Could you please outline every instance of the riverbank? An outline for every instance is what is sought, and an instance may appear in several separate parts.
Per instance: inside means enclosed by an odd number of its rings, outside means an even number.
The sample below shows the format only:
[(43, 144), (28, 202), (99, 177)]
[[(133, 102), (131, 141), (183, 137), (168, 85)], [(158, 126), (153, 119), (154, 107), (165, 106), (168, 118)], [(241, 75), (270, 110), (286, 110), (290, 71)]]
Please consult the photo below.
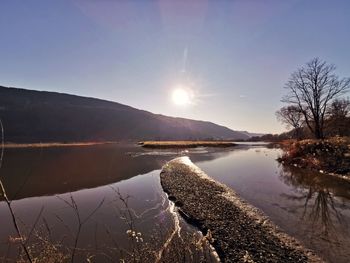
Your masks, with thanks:
[(282, 156), (277, 160), (281, 163), (297, 167), (310, 169), (318, 171), (322, 173), (326, 173), (334, 175), (339, 175), (345, 178), (350, 178), (350, 138), (344, 137), (335, 137), (325, 140), (311, 140), (311, 139), (299, 141), (294, 141), (294, 140), (282, 142), (281, 145), (284, 152)]
[(68, 147), (87, 146), (99, 145), (110, 144), (115, 144), (118, 142), (113, 142), (107, 141), (109, 142), (80, 142), (64, 143), (60, 142), (42, 143), (6, 143), (4, 144), (4, 148), (38, 148), (57, 147)]
[(237, 145), (231, 141), (142, 141), (144, 142), (139, 142), (139, 145), (146, 148), (186, 148), (205, 147), (232, 147)]
[(234, 191), (226, 186), (215, 181), (205, 174), (186, 157), (181, 157), (171, 161), (164, 166), (161, 175), (161, 183), (165, 192), (169, 193), (169, 199), (173, 200), (178, 207), (181, 214), (190, 222), (197, 226), (205, 235), (210, 233), (212, 244), (223, 262), (321, 262), (323, 261), (309, 250), (304, 248), (294, 239), (282, 232), (263, 214), (259, 210), (240, 199)]

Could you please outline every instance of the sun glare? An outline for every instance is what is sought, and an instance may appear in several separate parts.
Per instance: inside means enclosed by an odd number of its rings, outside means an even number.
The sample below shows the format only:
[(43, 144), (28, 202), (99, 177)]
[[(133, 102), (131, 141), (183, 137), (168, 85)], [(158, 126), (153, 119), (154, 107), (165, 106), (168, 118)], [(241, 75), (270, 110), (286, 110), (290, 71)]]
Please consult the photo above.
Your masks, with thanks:
[(174, 90), (172, 94), (172, 99), (174, 103), (174, 104), (179, 105), (185, 105), (190, 104), (191, 100), (191, 97), (189, 91), (183, 88), (178, 88)]

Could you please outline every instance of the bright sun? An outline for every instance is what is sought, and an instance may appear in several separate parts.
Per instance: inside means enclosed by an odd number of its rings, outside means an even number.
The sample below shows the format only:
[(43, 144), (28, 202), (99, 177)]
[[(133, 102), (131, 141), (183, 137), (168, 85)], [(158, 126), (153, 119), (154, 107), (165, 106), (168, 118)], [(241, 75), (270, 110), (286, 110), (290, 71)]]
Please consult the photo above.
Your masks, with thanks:
[(185, 105), (190, 104), (191, 100), (191, 98), (190, 94), (186, 89), (182, 88), (178, 88), (174, 90), (172, 94), (172, 98), (173, 102), (177, 105)]

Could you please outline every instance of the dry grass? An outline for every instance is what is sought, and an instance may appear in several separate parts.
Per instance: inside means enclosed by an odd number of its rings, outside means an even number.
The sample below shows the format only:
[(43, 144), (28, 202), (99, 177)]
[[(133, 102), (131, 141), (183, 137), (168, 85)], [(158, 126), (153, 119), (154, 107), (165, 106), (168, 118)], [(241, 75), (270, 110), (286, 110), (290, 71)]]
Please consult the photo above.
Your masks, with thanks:
[(323, 172), (341, 174), (350, 174), (350, 138), (346, 137), (336, 137), (325, 140), (311, 140), (311, 139), (299, 141), (295, 141), (291, 140), (283, 142), (281, 145), (285, 153), (278, 160), (284, 163), (304, 168), (309, 168)]
[(142, 147), (151, 148), (186, 148), (205, 147), (229, 147), (236, 146), (236, 144), (231, 141), (145, 141), (138, 144), (142, 146)]

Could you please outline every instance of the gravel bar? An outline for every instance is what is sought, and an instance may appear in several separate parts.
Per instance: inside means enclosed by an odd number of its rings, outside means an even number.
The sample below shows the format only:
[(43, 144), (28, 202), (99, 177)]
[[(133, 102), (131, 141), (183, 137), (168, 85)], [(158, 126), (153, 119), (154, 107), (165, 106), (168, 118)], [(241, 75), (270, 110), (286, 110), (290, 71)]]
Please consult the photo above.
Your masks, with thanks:
[(189, 222), (195, 225), (206, 235), (209, 229), (213, 239), (213, 246), (216, 250), (222, 262), (324, 262), (310, 250), (305, 248), (297, 241), (283, 232), (275, 225), (259, 210), (240, 198), (232, 189), (212, 179), (191, 162), (188, 157), (180, 157), (168, 162), (163, 168), (160, 176), (163, 189), (169, 195), (169, 199), (175, 202), (180, 214)]

